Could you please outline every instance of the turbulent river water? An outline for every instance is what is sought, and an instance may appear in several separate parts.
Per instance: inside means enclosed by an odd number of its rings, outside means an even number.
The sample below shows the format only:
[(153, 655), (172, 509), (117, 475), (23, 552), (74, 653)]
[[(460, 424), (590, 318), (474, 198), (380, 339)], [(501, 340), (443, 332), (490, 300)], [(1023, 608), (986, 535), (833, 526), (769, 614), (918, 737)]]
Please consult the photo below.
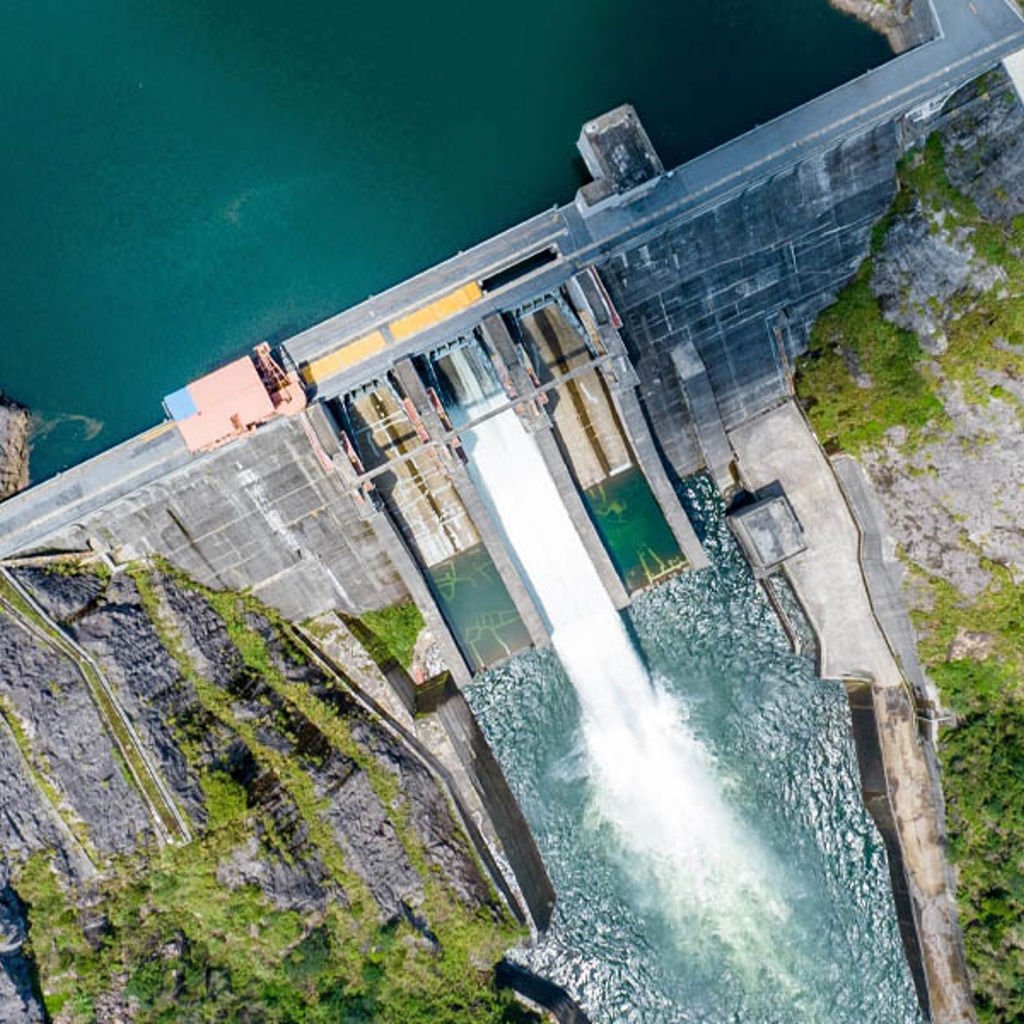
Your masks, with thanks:
[[(920, 1018), (900, 943), (883, 845), (861, 801), (846, 702), (840, 685), (816, 680), (809, 661), (793, 655), (724, 523), (723, 510), (708, 480), (696, 478), (684, 498), (705, 532), (712, 568), (664, 583), (634, 603), (626, 621), (609, 598), (534, 441), (512, 409), (484, 418), (465, 439), (471, 473), (485, 495), (551, 630), (553, 653), (521, 656), (476, 682), (469, 697), (534, 829), (560, 899), (555, 924), (542, 945), (524, 954), (525, 960), (576, 993), (597, 1022), (659, 1024), (693, 1021), (745, 1024), (910, 1024)], [(480, 417), (507, 401), (480, 357), (464, 348), (449, 356), (461, 422)]]
[[(921, 1020), (898, 934), (883, 845), (861, 802), (845, 698), (839, 685), (817, 680), (808, 661), (793, 655), (723, 523), (722, 510), (709, 485), (699, 478), (687, 487), (687, 500), (705, 527), (713, 568), (665, 583), (633, 604), (624, 630), (596, 581), (581, 573), (561, 598), (552, 580), (564, 558), (535, 562), (524, 534), (540, 535), (565, 548), (545, 486), (520, 487), (518, 507), (498, 490), (492, 494), (506, 529), (547, 611), (549, 595), (578, 609), (564, 622), (553, 613), (555, 652), (519, 657), (478, 681), (469, 697), (536, 834), (560, 898), (554, 926), (544, 941), (521, 959), (575, 993), (597, 1022), (753, 1024), (909, 1024)], [(484, 437), (472, 451), (486, 482), (488, 462), (518, 423), (505, 422), (506, 438)]]

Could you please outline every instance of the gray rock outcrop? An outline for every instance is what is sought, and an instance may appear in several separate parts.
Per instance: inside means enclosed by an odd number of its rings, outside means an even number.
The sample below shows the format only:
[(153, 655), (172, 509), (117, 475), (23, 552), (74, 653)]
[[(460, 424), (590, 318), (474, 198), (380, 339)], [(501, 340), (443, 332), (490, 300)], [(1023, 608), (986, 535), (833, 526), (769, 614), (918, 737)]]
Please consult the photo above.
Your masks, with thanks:
[(6, 862), (0, 859), (0, 1020), (6, 1024), (41, 1024), (45, 1019), (42, 1005), (33, 983), (31, 965), (21, 951), (26, 937), (26, 924), (20, 902), (9, 885), (9, 872)]
[(70, 622), (83, 614), (88, 607), (99, 600), (106, 588), (102, 577), (89, 572), (69, 573), (57, 573), (46, 568), (26, 567), (15, 570), (19, 582), (30, 590), (33, 596), (51, 618), (59, 622)]
[(6, 616), (0, 616), (0, 691), (40, 759), (39, 770), (44, 771), (78, 820), (84, 823), (94, 847), (104, 853), (127, 853), (145, 844), (152, 831), (148, 811), (137, 789), (126, 777), (124, 768), (84, 681), (73, 664)]
[(1024, 211), (1024, 108), (1004, 71), (1000, 68), (989, 73), (983, 80), (965, 87), (960, 98), (966, 101), (941, 129), (947, 155), (946, 170), (951, 184), (974, 202), (984, 217), (1006, 224)]
[(901, 53), (932, 38), (935, 33), (935, 24), (927, 0), (829, 0), (832, 6), (841, 12), (851, 15), (885, 36), (894, 53)]
[(110, 583), (101, 599), (93, 598), (87, 610), (79, 613), (71, 628), (77, 641), (103, 665), (108, 680), (115, 690), (119, 701), (146, 746), (155, 756), (162, 774), (179, 805), (196, 825), (203, 825), (206, 817), (199, 783), (190, 769), (174, 735), (173, 723), (186, 711), (195, 698), (188, 683), (182, 678), (177, 665), (162, 645), (155, 628), (141, 605), (137, 588), (129, 576), (121, 574)]
[(483, 906), (489, 900), (489, 892), (475, 863), (452, 824), (451, 811), (442, 793), (428, 771), (383, 728), (370, 720), (362, 719), (354, 723), (351, 730), (354, 741), (396, 779), (404, 796), (410, 823), (426, 853), (461, 901), (468, 906)]
[[(872, 289), (886, 318), (917, 335), (926, 351), (939, 355), (947, 347), (944, 325), (976, 308), (976, 297), (1004, 286), (1007, 277), (1004, 268), (987, 260), (974, 228), (965, 224), (946, 207), (926, 208), (917, 201), (895, 219), (873, 261)], [(989, 74), (982, 91), (973, 83), (950, 102), (953, 112), (940, 128), (946, 173), (951, 185), (969, 199), (985, 218), (1007, 224), (1024, 211), (1024, 109), (1001, 71)], [(913, 164), (925, 158), (919, 152), (908, 157)], [(988, 89), (996, 98), (987, 100)]]
[[(1024, 403), (1024, 385), (1013, 365), (1023, 351), (1019, 338), (997, 338), (994, 345), (1010, 355), (1005, 369), (978, 367), (971, 382), (974, 394), (966, 393), (965, 381), (947, 378), (939, 360), (928, 364), (949, 421), (946, 430), (920, 444), (905, 447), (903, 430), (893, 430), (882, 444), (861, 456), (910, 561), (950, 583), (963, 596), (973, 599), (992, 582), (987, 563), (1008, 567), (1017, 581), (1024, 580), (1024, 503), (1018, 483), (1024, 448), (1018, 411)], [(993, 261), (983, 223), (972, 209), (954, 217), (949, 200), (926, 209), (918, 200), (897, 214), (873, 263), (872, 289), (886, 318), (916, 334), (927, 352), (941, 356), (958, 321), (985, 306), (1012, 300), (1006, 269)], [(986, 220), (1007, 224), (1024, 212), (1024, 108), (1001, 70), (954, 96), (940, 129), (946, 176), (957, 191), (966, 196)]]
[(29, 444), (30, 414), (27, 409), (0, 391), (0, 500), (27, 486), (29, 481)]
[(331, 883), (322, 864), (315, 858), (285, 860), (278, 852), (268, 850), (255, 836), (236, 849), (218, 865), (217, 880), (223, 885), (233, 888), (255, 884), (278, 908), (306, 913), (323, 911), (331, 898), (340, 899), (342, 895)]

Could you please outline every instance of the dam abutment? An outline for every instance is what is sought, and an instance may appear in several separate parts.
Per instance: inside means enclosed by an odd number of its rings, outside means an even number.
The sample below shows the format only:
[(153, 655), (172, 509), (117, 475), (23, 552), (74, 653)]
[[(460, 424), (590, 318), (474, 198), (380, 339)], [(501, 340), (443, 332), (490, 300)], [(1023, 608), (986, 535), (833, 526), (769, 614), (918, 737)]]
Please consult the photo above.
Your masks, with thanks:
[(507, 859), (526, 901), (531, 917), (540, 931), (545, 931), (551, 921), (556, 895), (530, 828), (481, 729), (466, 699), (456, 687), (452, 686), (447, 689), (440, 702), (436, 714), (491, 820), (500, 839)]

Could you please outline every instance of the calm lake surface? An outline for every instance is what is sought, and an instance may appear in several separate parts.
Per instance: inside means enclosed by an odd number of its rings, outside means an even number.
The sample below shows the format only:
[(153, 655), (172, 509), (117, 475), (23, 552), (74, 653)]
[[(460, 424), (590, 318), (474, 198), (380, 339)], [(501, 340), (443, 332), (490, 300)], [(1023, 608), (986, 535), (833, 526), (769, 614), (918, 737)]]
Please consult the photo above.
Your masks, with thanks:
[(583, 121), (625, 100), (635, 103), (667, 166), (678, 163), (888, 58), (883, 40), (819, 0), (704, 0), (641, 2), (521, 0), (517, 4), (273, 2), (95, 0), (88, 4), (39, 0), (5, 4), (0, 19), (0, 127), (6, 150), (0, 169), (0, 387), (31, 406), (39, 418), (31, 471), (38, 480), (162, 419), (161, 396), (263, 338), (278, 340), (556, 202), (570, 199), (581, 178), (573, 144)]

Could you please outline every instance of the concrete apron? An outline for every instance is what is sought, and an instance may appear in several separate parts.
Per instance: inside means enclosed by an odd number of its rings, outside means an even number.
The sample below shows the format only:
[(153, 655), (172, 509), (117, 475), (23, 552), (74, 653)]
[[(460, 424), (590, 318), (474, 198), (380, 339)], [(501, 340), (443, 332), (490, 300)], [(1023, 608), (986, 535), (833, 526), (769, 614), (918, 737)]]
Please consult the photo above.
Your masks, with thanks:
[[(804, 530), (806, 550), (792, 557), (784, 567), (819, 638), (821, 677), (846, 681), (854, 714), (872, 709), (875, 729), (855, 729), (865, 800), (882, 832), (898, 844), (910, 914), (899, 914), (914, 925), (905, 946), (925, 1011), (935, 1024), (965, 1024), (976, 1020), (962, 945), (951, 875), (945, 862), (940, 825), (940, 801), (934, 789), (910, 693), (873, 610), (861, 563), (861, 537), (831, 465), (797, 407), (791, 400), (729, 432), (744, 487), (757, 490), (775, 482), (781, 484)], [(877, 744), (874, 754), (868, 741), (873, 731)], [(897, 902), (903, 886), (893, 886)]]

